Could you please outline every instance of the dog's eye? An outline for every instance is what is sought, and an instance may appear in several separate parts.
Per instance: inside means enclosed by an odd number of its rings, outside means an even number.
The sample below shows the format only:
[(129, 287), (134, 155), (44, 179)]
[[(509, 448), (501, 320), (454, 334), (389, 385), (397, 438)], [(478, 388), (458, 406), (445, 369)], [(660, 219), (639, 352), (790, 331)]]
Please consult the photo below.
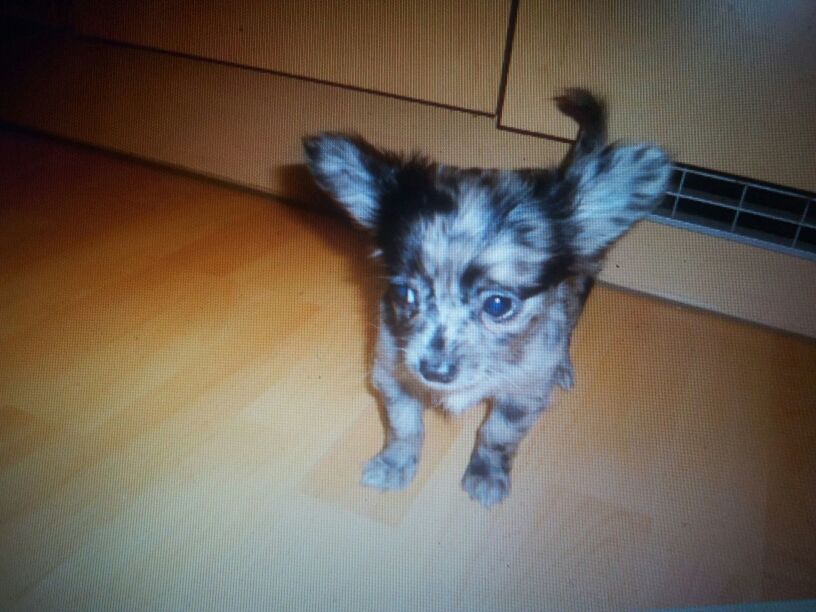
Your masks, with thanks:
[(416, 290), (406, 285), (400, 284), (394, 284), (391, 288), (394, 299), (403, 305), (412, 308), (416, 306), (417, 300)]
[(497, 294), (494, 294), (487, 297), (483, 303), (483, 311), (491, 317), (498, 320), (508, 318), (514, 314), (516, 310), (516, 301), (509, 296)]

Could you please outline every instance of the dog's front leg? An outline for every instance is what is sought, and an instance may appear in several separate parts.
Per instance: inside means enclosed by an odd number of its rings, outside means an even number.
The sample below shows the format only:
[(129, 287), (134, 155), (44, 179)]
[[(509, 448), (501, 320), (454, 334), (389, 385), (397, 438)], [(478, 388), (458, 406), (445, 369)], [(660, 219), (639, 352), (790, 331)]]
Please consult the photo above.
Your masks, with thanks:
[(537, 402), (524, 402), (498, 397), (494, 402), (490, 414), (479, 430), (477, 442), (462, 480), (462, 486), (472, 499), (488, 507), (502, 501), (510, 492), (510, 473), (513, 460), (519, 444), (542, 411), (542, 405)]
[(388, 421), (386, 443), (382, 451), (372, 458), (363, 469), (361, 484), (383, 490), (393, 490), (405, 487), (414, 477), (422, 446), (424, 435), (424, 429), (422, 416), (423, 404), (403, 389), (399, 382), (382, 372), (375, 373), (374, 382), (383, 397)]

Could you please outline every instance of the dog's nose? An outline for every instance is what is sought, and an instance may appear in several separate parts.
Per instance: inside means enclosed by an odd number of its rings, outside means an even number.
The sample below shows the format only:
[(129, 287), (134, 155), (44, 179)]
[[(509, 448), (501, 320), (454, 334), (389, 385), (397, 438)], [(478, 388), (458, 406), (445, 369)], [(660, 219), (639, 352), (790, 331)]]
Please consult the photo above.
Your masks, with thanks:
[(449, 383), (455, 378), (457, 370), (456, 364), (445, 362), (429, 362), (424, 359), (420, 361), (419, 368), (420, 372), (425, 379), (431, 382), (442, 383)]

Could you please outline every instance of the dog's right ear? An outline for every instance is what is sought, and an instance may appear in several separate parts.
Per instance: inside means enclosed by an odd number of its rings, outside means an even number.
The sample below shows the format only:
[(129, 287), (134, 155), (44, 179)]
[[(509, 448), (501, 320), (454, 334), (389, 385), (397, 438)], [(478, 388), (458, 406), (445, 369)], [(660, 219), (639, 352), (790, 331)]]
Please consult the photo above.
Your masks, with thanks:
[(360, 226), (370, 230), (376, 227), (383, 195), (394, 186), (400, 162), (397, 156), (379, 150), (358, 137), (339, 133), (322, 133), (317, 135), (304, 138), (303, 144), (307, 159), (307, 164), (317, 184), (340, 204)]

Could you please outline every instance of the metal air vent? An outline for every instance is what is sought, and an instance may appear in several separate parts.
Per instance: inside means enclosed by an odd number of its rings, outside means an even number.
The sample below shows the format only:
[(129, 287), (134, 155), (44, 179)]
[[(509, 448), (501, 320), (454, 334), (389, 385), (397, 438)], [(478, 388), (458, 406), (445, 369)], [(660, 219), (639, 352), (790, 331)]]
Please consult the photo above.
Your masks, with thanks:
[(816, 261), (816, 195), (684, 166), (675, 166), (671, 185), (662, 203), (648, 219), (746, 243), (802, 257)]

